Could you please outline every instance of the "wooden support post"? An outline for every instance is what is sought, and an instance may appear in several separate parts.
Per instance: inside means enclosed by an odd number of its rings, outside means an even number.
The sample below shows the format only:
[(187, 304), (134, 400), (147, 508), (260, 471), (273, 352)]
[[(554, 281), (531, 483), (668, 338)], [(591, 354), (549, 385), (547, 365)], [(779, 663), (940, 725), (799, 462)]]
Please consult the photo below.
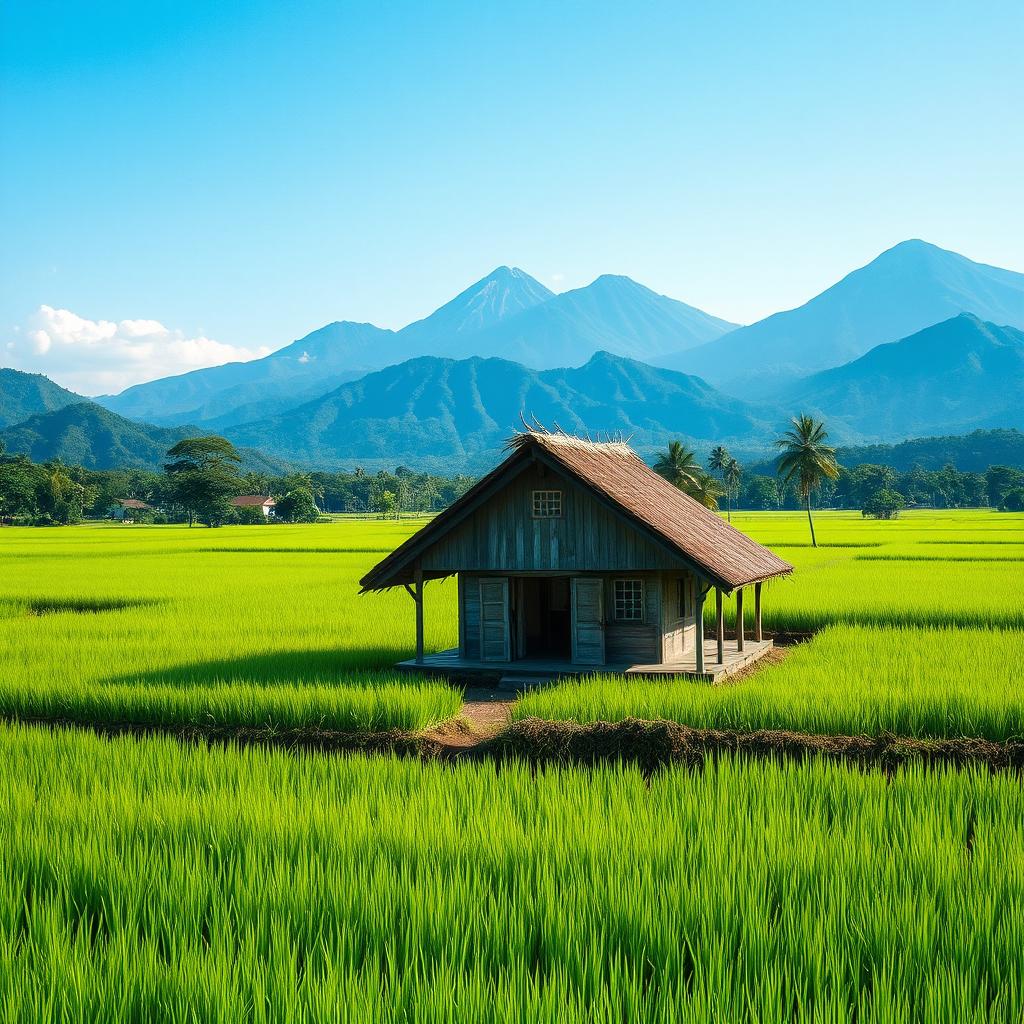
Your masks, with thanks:
[(717, 649), (717, 659), (720, 664), (724, 664), (724, 624), (723, 593), (721, 588), (716, 588), (716, 627)]
[(698, 582), (696, 586), (695, 631), (696, 635), (695, 654), (696, 671), (701, 675), (704, 671), (704, 624), (703, 620), (704, 606), (707, 590)]
[(761, 600), (762, 582), (756, 582), (754, 590), (755, 609), (754, 612), (754, 635), (755, 641), (759, 642), (763, 641), (762, 623)]
[(744, 614), (743, 601), (744, 591), (741, 586), (737, 591), (736, 600), (736, 642), (737, 652), (742, 652), (744, 649)]
[(416, 664), (424, 664), (424, 627), (423, 604), (423, 590), (424, 586), (422, 570), (418, 564), (414, 571), (415, 589), (414, 596), (416, 613)]

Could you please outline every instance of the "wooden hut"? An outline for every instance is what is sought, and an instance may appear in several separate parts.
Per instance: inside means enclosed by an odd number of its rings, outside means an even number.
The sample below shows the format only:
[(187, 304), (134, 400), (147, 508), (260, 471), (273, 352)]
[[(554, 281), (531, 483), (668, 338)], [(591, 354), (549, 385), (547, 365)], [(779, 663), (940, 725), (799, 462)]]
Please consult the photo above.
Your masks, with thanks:
[[(658, 476), (624, 442), (595, 443), (564, 434), (532, 431), (513, 437), (507, 458), (451, 506), (375, 566), (361, 581), (363, 592), (405, 586), (415, 602), (416, 658), (401, 667), (460, 674), (485, 673), (524, 677), (607, 671), (653, 674), (691, 674), (716, 680), (762, 656), (772, 645), (761, 633), (762, 582), (792, 572), (790, 565)], [(427, 580), (458, 576), (459, 648), (427, 656), (424, 652), (423, 590)], [(724, 633), (723, 597), (735, 593), (740, 627), (727, 644)], [(712, 638), (704, 637), (703, 608), (711, 590), (716, 592), (717, 630)], [(742, 628), (744, 591), (753, 586), (753, 636), (748, 638)]]
[(146, 513), (155, 511), (154, 507), (139, 499), (127, 498), (115, 500), (109, 511), (110, 517), (125, 523), (131, 523)]

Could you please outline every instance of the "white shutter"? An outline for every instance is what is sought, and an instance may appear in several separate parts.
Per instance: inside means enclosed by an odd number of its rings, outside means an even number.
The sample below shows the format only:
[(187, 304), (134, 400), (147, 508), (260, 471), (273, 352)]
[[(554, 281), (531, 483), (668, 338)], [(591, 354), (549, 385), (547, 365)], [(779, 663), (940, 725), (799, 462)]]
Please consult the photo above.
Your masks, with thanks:
[(480, 586), (479, 579), (472, 576), (465, 577), (460, 574), (459, 582), (461, 605), (460, 637), (462, 648), (461, 655), (468, 660), (481, 660)]
[(507, 578), (480, 578), (480, 640), (481, 661), (510, 661), (509, 602), (509, 587)]
[(604, 584), (601, 578), (572, 577), (572, 659), (575, 664), (598, 665), (605, 663), (605, 647), (603, 597)]

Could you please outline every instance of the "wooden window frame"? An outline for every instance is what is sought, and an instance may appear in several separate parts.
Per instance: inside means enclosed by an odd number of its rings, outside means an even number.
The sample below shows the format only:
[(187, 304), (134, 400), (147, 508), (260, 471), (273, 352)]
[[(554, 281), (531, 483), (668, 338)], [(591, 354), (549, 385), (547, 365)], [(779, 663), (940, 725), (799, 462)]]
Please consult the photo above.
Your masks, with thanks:
[[(625, 623), (644, 623), (646, 610), (645, 603), (645, 588), (643, 579), (638, 577), (621, 577), (613, 580), (612, 595), (612, 616), (614, 621)], [(628, 584), (631, 588), (636, 587), (629, 599), (632, 605), (633, 598), (638, 597), (638, 615), (623, 616), (620, 612), (619, 586)], [(623, 607), (627, 599), (624, 597), (622, 603)]]
[(563, 517), (563, 492), (559, 489), (534, 489), (531, 496), (532, 518), (537, 519), (559, 519)]

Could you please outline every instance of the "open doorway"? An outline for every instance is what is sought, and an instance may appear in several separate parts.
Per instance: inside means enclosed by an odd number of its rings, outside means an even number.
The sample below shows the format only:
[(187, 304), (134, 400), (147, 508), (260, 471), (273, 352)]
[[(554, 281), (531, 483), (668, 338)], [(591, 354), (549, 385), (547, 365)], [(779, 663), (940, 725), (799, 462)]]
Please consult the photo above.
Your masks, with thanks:
[(517, 582), (517, 656), (521, 658), (546, 658), (567, 660), (571, 658), (570, 587), (569, 577), (522, 577)]

